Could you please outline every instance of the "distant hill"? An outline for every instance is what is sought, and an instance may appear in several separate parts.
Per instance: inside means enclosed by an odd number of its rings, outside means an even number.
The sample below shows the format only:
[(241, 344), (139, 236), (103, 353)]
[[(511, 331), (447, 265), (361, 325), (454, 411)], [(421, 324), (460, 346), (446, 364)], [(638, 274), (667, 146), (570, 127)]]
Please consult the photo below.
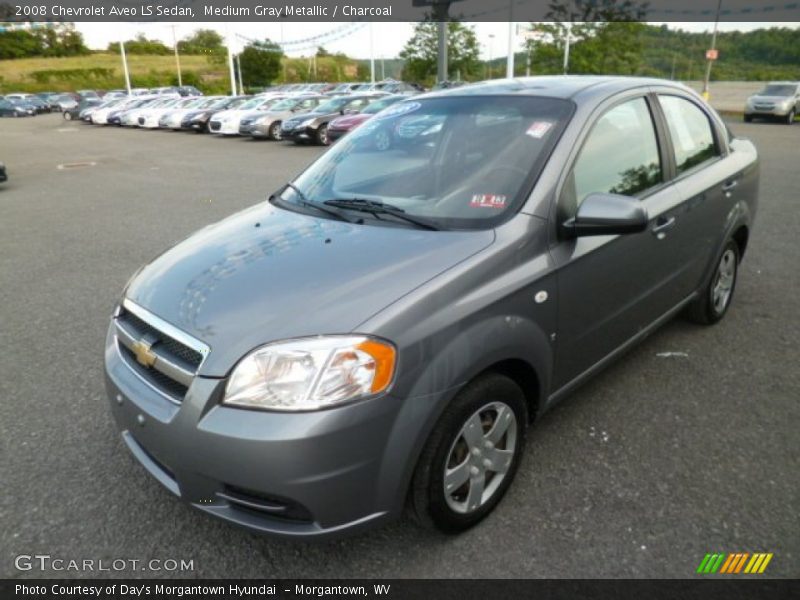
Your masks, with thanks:
[[(785, 79), (800, 80), (800, 28), (761, 28), (748, 32), (722, 32), (718, 34), (717, 45), (719, 56), (712, 69), (712, 80), (723, 81), (759, 81)], [(710, 44), (711, 33), (697, 33), (670, 29), (665, 26), (646, 26), (640, 38), (642, 45), (635, 74), (684, 80), (702, 79), (705, 69), (705, 52)], [(540, 61), (535, 48), (531, 57), (531, 75), (561, 73), (561, 60)], [(506, 56), (500, 56), (490, 62), (494, 77), (505, 76)], [(515, 75), (525, 75), (526, 52), (517, 52), (515, 56)]]

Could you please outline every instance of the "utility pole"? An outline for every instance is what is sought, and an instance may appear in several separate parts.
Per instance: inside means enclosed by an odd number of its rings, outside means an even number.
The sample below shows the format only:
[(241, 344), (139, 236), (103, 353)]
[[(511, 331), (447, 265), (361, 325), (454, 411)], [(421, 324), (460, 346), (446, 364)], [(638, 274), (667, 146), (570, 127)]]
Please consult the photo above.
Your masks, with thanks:
[(716, 58), (716, 41), (722, 0), (718, 0), (710, 50), (707, 53), (707, 62), (703, 88), (702, 95), (707, 102), (710, 99), (709, 86), (711, 72), (713, 63)]
[(128, 96), (130, 96), (132, 92), (131, 88), (130, 77), (127, 61), (124, 45), (124, 41), (120, 40), (120, 48), (126, 87)]
[(509, 12), (508, 35), (508, 49), (506, 69), (506, 78), (514, 78), (514, 62), (515, 58), (514, 53), (515, 29), (514, 30), (513, 14), (514, 0), (509, 0)]
[(564, 56), (563, 65), (563, 74), (567, 75), (568, 71), (569, 61), (569, 57), (571, 38), (571, 32), (572, 24), (570, 21), (567, 25)]
[(235, 58), (236, 58), (236, 65), (238, 73), (239, 91), (240, 95), (244, 95), (243, 79), (240, 58), (240, 54), (237, 54)]
[(173, 33), (174, 51), (176, 62), (177, 71), (178, 79), (178, 86), (182, 88), (182, 76), (181, 67), (178, 48), (177, 42), (176, 29), (176, 25), (172, 23), (171, 28)]
[(370, 83), (375, 84), (375, 67), (374, 44), (374, 28), (372, 22), (369, 23), (370, 47)]
[(488, 74), (487, 79), (491, 79), (493, 74), (492, 71), (493, 49), (493, 41), (496, 35), (492, 34), (488, 34), (489, 40), (489, 45)]
[(437, 81), (442, 82), (448, 80), (448, 42), (447, 38), (448, 28), (448, 17), (450, 0), (434, 0), (433, 5), (433, 19), (438, 22), (438, 53), (437, 76)]
[(232, 95), (235, 96), (237, 95), (237, 88), (234, 67), (233, 57), (231, 49), (231, 41), (229, 29), (226, 25), (226, 38), (227, 56), (229, 71), (231, 85)]

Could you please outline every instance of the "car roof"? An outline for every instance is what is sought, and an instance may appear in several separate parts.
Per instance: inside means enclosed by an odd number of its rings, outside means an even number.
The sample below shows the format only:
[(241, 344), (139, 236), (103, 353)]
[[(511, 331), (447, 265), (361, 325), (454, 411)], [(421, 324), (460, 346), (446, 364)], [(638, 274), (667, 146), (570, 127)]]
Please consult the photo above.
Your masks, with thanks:
[(492, 80), (451, 88), (444, 89), (425, 94), (425, 97), (452, 96), (463, 96), (483, 94), (544, 96), (568, 99), (574, 99), (579, 95), (583, 97), (605, 96), (628, 89), (646, 86), (668, 86), (683, 90), (689, 90), (688, 87), (670, 80), (654, 78), (611, 76), (575, 75), (564, 75), (560, 76), (542, 76)]

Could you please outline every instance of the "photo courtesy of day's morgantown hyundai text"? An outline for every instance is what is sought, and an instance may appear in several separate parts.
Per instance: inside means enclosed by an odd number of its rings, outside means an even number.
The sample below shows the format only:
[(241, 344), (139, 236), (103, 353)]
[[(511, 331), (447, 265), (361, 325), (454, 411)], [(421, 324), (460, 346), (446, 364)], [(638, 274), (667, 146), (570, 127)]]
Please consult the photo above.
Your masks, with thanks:
[[(706, 326), (721, 320), (730, 306), (757, 208), (759, 162), (752, 142), (733, 136), (715, 111), (688, 87), (659, 79), (555, 76), (491, 81), (417, 96), (389, 105), (342, 138), (298, 176), (263, 202), (195, 233), (141, 268), (127, 283), (108, 330), (105, 353), (106, 380), (113, 415), (131, 452), (166, 489), (201, 511), (254, 530), (289, 537), (327, 537), (374, 526), (407, 512), (423, 523), (448, 532), (462, 531), (489, 515), (512, 483), (531, 426), (544, 411), (666, 321), (680, 314)], [(280, 136), (303, 135), (301, 116), (296, 129), (283, 128)]]

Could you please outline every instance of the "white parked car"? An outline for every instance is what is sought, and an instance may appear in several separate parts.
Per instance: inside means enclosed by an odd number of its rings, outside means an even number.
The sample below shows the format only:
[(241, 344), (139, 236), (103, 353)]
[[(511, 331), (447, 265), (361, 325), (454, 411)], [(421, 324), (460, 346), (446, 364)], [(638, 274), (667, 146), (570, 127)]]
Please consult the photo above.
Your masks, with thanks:
[(194, 97), (193, 101), (180, 108), (169, 111), (160, 117), (159, 126), (163, 128), (178, 130), (181, 129), (181, 122), (184, 116), (190, 112), (210, 107), (220, 101), (220, 97)]
[(108, 115), (113, 111), (119, 110), (136, 101), (132, 98), (126, 97), (122, 98), (114, 99), (104, 103), (92, 113), (90, 119), (93, 124), (102, 125), (108, 124)]
[(209, 122), (209, 132), (222, 135), (239, 135), (240, 122), (243, 117), (266, 112), (273, 105), (286, 97), (282, 94), (265, 94), (253, 98), (235, 109), (227, 110), (222, 111), (213, 115)]
[(138, 126), (143, 128), (152, 129), (158, 129), (160, 118), (166, 113), (177, 108), (181, 108), (186, 104), (194, 100), (193, 98), (172, 97), (163, 103), (159, 103), (143, 111), (138, 118)]

